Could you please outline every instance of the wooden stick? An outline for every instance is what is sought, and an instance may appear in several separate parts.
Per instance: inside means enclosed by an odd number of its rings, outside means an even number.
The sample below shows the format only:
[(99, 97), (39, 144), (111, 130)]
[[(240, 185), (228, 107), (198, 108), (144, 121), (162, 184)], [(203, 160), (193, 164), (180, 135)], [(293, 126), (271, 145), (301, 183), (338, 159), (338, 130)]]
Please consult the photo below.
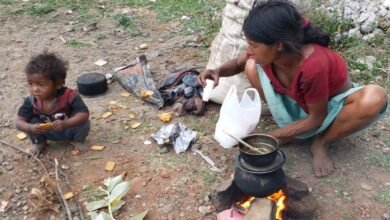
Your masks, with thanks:
[(232, 138), (236, 140), (240, 143), (244, 145), (244, 146), (249, 148), (249, 149), (259, 153), (261, 154), (265, 154), (269, 152), (263, 151), (263, 149), (257, 148), (254, 147), (247, 143), (241, 139), (237, 137), (236, 137), (224, 130), (223, 131), (223, 132)]
[(58, 172), (58, 162), (56, 158), (54, 159), (55, 165), (55, 174), (57, 187), (59, 191), (62, 202), (63, 201), (67, 215), (69, 220), (72, 220), (73, 218), (68, 205), (66, 201), (66, 200), (63, 195), (64, 195), (59, 184), (60, 180)]
[[(35, 159), (41, 166), (47, 175), (50, 176), (50, 175), (46, 167), (41, 160), (32, 154), (26, 151), (21, 148), (10, 144), (2, 140), (0, 140), (0, 144), (1, 143), (6, 146), (10, 147), (19, 151), (26, 154), (27, 155)], [(58, 198), (60, 202), (63, 209), (65, 209), (65, 205), (62, 200), (61, 197), (60, 190), (57, 185), (57, 189), (54, 190), (56, 195)]]

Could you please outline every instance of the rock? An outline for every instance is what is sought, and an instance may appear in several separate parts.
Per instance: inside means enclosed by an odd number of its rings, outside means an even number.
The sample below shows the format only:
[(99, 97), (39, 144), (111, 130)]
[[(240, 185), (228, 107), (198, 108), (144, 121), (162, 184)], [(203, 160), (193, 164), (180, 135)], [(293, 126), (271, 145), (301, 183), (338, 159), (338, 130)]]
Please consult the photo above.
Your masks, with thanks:
[(167, 171), (163, 170), (160, 174), (161, 177), (166, 178), (170, 178), (170, 173)]
[(18, 194), (22, 192), (22, 190), (18, 188), (19, 189), (17, 189), (14, 191)]
[(5, 158), (5, 157), (1, 152), (0, 154), (0, 163), (3, 163)]
[(162, 154), (168, 153), (169, 151), (168, 147), (162, 147), (161, 149), (160, 147), (159, 153)]
[(287, 196), (287, 215), (290, 217), (300, 218), (313, 216), (316, 210), (318, 209), (319, 205), (317, 200), (310, 194), (305, 196), (300, 199), (295, 199), (292, 197)]
[(172, 204), (167, 204), (169, 205), (165, 205), (162, 209), (161, 207), (161, 211), (165, 214), (166, 214), (170, 213), (173, 209), (174, 208)]
[(390, 0), (384, 0), (383, 5), (387, 10), (390, 10)]
[(212, 214), (213, 210), (212, 212), (212, 206), (200, 206), (198, 209), (198, 211), (204, 215), (205, 216)]
[(8, 171), (12, 171), (14, 167), (13, 166), (12, 164), (9, 164), (4, 168)]
[(218, 212), (224, 211), (225, 210), (231, 208), (232, 203), (239, 200), (239, 198), (235, 198), (242, 194), (234, 182), (234, 178), (232, 176), (231, 178), (223, 182), (213, 186), (212, 188), (211, 195), (211, 200), (213, 204), (217, 211)]
[(360, 27), (360, 31), (364, 34), (366, 34), (370, 33), (378, 26), (378, 22), (375, 14), (371, 13), (367, 19), (362, 23)]
[(384, 154), (388, 154), (390, 151), (390, 147), (386, 147), (382, 149), (382, 151)]
[(61, 169), (66, 170), (68, 170), (70, 167), (67, 165), (66, 164), (62, 164), (61, 167)]
[(373, 189), (373, 187), (365, 183), (361, 183), (361, 185), (360, 185), (362, 189), (369, 191), (372, 191)]
[(26, 211), (30, 208), (26, 205), (24, 205), (22, 208), (23, 211)]
[(384, 220), (389, 220), (390, 218), (390, 214), (388, 213), (383, 213), (382, 218)]
[(97, 30), (97, 22), (92, 22), (94, 23), (88, 24), (88, 25), (83, 27), (83, 31), (88, 32), (92, 31)]
[(286, 181), (287, 183), (286, 193), (289, 197), (293, 197), (294, 198), (299, 199), (309, 194), (309, 189), (306, 184), (296, 179), (293, 179), (289, 177), (288, 176)]
[(245, 215), (244, 219), (247, 220), (274, 220), (275, 214), (274, 203), (270, 200), (263, 198), (256, 198), (251, 205), (249, 210), (247, 214)]

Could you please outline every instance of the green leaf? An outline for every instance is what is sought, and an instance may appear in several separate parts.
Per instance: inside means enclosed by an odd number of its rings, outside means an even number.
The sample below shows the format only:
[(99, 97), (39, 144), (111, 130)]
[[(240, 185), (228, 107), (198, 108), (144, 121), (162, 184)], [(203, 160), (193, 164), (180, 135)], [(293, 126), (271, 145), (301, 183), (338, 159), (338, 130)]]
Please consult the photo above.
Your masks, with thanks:
[(124, 201), (120, 201), (114, 205), (113, 204), (111, 208), (112, 212), (113, 213), (114, 213), (120, 209), (125, 203)]
[(103, 200), (94, 201), (90, 202), (86, 202), (85, 205), (87, 210), (91, 212), (92, 211), (94, 211), (101, 208), (109, 206), (108, 205), (108, 201), (103, 199)]
[(91, 220), (96, 220), (96, 219), (98, 215), (98, 213), (96, 212), (90, 212), (86, 213), (91, 217)]
[(132, 220), (143, 220), (146, 216), (147, 215), (149, 210), (148, 209), (143, 212), (139, 214), (138, 214), (135, 216), (129, 219)]
[(97, 215), (96, 220), (113, 220), (110, 216), (110, 215), (104, 212), (100, 212), (98, 216)]
[(124, 182), (120, 183), (113, 188), (108, 198), (109, 203), (111, 203), (115, 200), (122, 198), (125, 194), (126, 195), (130, 188), (130, 183), (126, 181), (127, 182)]
[(111, 191), (115, 186), (123, 181), (123, 176), (121, 175), (111, 178), (109, 178), (104, 180), (104, 185), (108, 186), (107, 187), (107, 191), (111, 192)]

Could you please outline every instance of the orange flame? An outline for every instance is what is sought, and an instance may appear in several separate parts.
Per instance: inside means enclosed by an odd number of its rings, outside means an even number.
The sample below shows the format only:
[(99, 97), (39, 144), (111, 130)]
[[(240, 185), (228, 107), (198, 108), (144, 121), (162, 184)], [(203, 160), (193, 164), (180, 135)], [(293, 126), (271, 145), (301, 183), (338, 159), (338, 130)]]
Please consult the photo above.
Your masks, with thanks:
[(236, 204), (240, 206), (246, 210), (249, 209), (252, 202), (255, 198), (256, 197), (246, 196), (238, 202)]
[(280, 220), (282, 220), (282, 212), (286, 207), (285, 201), (286, 197), (285, 192), (284, 194), (283, 190), (279, 190), (279, 191), (267, 197), (267, 199), (269, 199), (275, 202), (276, 204), (276, 208), (275, 219)]

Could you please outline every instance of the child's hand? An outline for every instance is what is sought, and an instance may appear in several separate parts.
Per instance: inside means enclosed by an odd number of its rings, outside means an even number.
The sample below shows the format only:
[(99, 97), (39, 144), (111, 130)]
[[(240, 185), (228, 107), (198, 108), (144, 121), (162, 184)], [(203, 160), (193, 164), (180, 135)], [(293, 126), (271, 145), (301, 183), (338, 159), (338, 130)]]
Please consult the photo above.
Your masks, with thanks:
[(52, 124), (51, 130), (52, 129), (54, 131), (59, 132), (63, 131), (67, 128), (66, 125), (65, 121), (63, 120), (55, 120)]
[(41, 126), (40, 124), (31, 124), (31, 129), (30, 127), (31, 133), (36, 134), (44, 134), (48, 132), (50, 128)]

